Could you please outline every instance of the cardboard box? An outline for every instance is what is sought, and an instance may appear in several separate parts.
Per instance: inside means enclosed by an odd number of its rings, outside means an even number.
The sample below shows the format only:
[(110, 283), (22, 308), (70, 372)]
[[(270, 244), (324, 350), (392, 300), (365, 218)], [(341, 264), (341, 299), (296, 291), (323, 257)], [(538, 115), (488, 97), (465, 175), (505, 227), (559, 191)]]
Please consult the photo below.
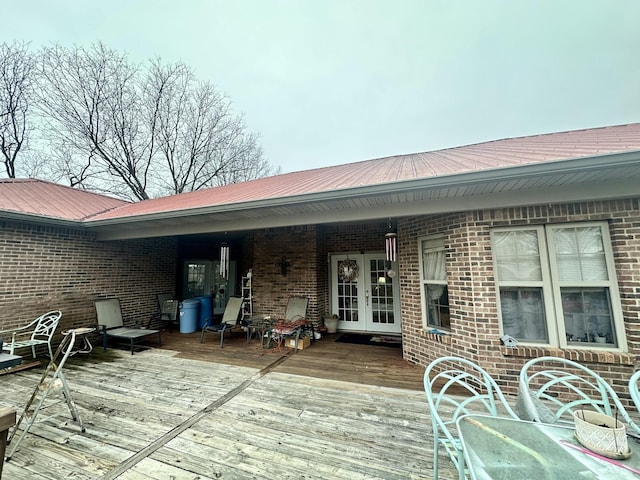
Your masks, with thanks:
[[(300, 350), (306, 348), (310, 346), (311, 341), (310, 337), (303, 337), (298, 339), (298, 349)], [(285, 345), (288, 347), (293, 348), (295, 349), (296, 343), (296, 339), (294, 338), (287, 338), (286, 341)]]

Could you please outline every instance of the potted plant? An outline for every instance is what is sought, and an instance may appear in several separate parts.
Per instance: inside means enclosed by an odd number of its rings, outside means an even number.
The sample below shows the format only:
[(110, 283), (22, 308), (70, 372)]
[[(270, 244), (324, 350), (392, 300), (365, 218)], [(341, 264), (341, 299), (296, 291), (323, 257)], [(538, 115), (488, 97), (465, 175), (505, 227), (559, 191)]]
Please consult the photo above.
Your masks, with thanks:
[(597, 343), (607, 343), (607, 341), (606, 334), (602, 332), (594, 331), (593, 336), (594, 341)]
[(328, 334), (329, 333), (336, 333), (339, 320), (339, 319), (338, 315), (334, 314), (332, 315), (328, 315), (330, 316), (324, 318), (324, 323), (327, 329)]
[(579, 443), (592, 451), (610, 458), (622, 459), (630, 457), (631, 452), (627, 441), (625, 425), (615, 418), (595, 411), (585, 410), (577, 410), (573, 413), (575, 424), (575, 435)]

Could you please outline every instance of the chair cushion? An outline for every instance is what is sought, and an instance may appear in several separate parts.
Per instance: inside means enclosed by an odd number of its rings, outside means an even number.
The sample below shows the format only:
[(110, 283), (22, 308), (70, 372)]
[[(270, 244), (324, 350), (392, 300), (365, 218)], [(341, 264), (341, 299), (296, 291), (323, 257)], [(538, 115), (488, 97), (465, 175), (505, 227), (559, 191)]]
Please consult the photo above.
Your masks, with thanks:
[(149, 329), (132, 328), (122, 327), (117, 328), (107, 329), (106, 332), (107, 336), (122, 338), (140, 338), (148, 335), (155, 334), (159, 332), (159, 330)]
[(277, 334), (284, 335), (292, 334), (301, 328), (310, 325), (308, 321), (303, 319), (289, 322), (287, 321), (281, 321), (274, 324), (272, 331)]
[(205, 331), (215, 332), (219, 332), (224, 330), (229, 327), (229, 325), (225, 323), (218, 323), (220, 324), (208, 325), (204, 327)]

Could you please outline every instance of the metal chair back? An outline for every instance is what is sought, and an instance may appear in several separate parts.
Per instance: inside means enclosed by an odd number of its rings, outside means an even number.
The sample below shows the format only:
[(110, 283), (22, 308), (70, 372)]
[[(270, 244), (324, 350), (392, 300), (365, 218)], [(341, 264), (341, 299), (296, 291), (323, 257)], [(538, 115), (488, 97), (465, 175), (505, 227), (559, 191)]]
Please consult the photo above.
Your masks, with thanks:
[(518, 399), (516, 405), (516, 410), (521, 419), (547, 423), (574, 424), (573, 412), (586, 408), (616, 418), (627, 423), (636, 433), (640, 433), (640, 427), (632, 420), (617, 394), (609, 384), (598, 374), (582, 364), (563, 358), (546, 356), (532, 359), (525, 363), (520, 373)]
[(432, 420), (434, 441), (433, 476), (434, 480), (438, 479), (438, 452), (440, 446), (444, 447), (458, 470), (460, 480), (466, 478), (467, 472), (461, 443), (458, 436), (456, 421), (462, 416), (471, 413), (479, 413), (494, 416), (504, 416), (517, 419), (518, 417), (509, 404), (499, 386), (489, 373), (478, 365), (466, 359), (448, 356), (439, 358), (430, 363), (424, 373), (424, 389), (426, 394)]

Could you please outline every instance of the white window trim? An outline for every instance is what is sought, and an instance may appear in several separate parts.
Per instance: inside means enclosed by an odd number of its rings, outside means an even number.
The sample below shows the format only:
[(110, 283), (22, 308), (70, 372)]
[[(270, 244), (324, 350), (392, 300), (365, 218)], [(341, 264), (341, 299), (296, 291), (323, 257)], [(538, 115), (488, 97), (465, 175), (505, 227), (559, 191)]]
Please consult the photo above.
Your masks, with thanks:
[[(624, 320), (621, 304), (614, 258), (607, 222), (586, 222), (584, 223), (558, 224), (548, 225), (546, 230), (549, 253), (555, 261), (550, 263), (552, 276), (558, 279), (558, 272), (555, 259), (553, 242), (550, 241), (554, 230), (569, 227), (598, 227), (601, 232), (607, 270), (608, 281), (581, 282), (578, 287), (604, 287), (609, 289), (609, 293), (611, 305), (611, 312), (615, 329), (617, 347), (611, 346), (604, 347), (610, 350), (627, 351), (627, 345)], [(563, 313), (561, 293), (561, 287), (565, 286), (562, 281), (557, 280), (552, 285), (556, 311), (555, 312), (557, 318), (563, 318)], [(593, 344), (583, 347), (568, 344), (566, 340), (566, 334), (564, 320), (557, 325), (561, 333), (559, 344), (563, 348), (592, 348)], [(572, 281), (570, 286), (577, 285)]]
[[(592, 350), (595, 346), (592, 342), (581, 346), (573, 344), (569, 345), (566, 339), (566, 334), (561, 292), (562, 283), (558, 278), (558, 270), (555, 258), (553, 243), (551, 239), (554, 230), (576, 227), (598, 227), (601, 231), (609, 281), (587, 282), (577, 285), (572, 282), (571, 286), (579, 286), (584, 287), (595, 286), (608, 288), (611, 302), (611, 312), (615, 328), (617, 346), (607, 345), (602, 349), (625, 352), (628, 350), (627, 345), (624, 321), (612, 248), (607, 222), (575, 222), (569, 223), (506, 227), (499, 227), (491, 230), (491, 236), (495, 232), (533, 230), (537, 232), (539, 245), (542, 276), (542, 282), (530, 281), (519, 282), (515, 281), (501, 282), (497, 276), (497, 257), (493, 254), (494, 264), (497, 308), (501, 334), (504, 334), (503, 326), (500, 290), (501, 286), (526, 287), (542, 287), (546, 320), (549, 337), (549, 346), (556, 346), (562, 348)], [(519, 341), (522, 345), (540, 346), (540, 343)]]
[[(429, 284), (435, 284), (448, 286), (448, 278), (443, 282), (428, 281), (424, 279), (424, 273), (423, 244), (425, 242), (441, 243), (444, 250), (445, 236), (443, 235), (432, 235), (430, 236), (426, 236), (418, 237), (417, 241), (419, 256), (420, 293), (421, 301), (422, 327), (425, 330), (430, 330), (434, 328), (445, 332), (449, 332), (450, 328), (438, 326), (433, 326), (428, 324), (428, 302), (425, 296), (425, 286)], [(446, 260), (446, 251), (445, 254), (445, 267), (447, 263)]]

